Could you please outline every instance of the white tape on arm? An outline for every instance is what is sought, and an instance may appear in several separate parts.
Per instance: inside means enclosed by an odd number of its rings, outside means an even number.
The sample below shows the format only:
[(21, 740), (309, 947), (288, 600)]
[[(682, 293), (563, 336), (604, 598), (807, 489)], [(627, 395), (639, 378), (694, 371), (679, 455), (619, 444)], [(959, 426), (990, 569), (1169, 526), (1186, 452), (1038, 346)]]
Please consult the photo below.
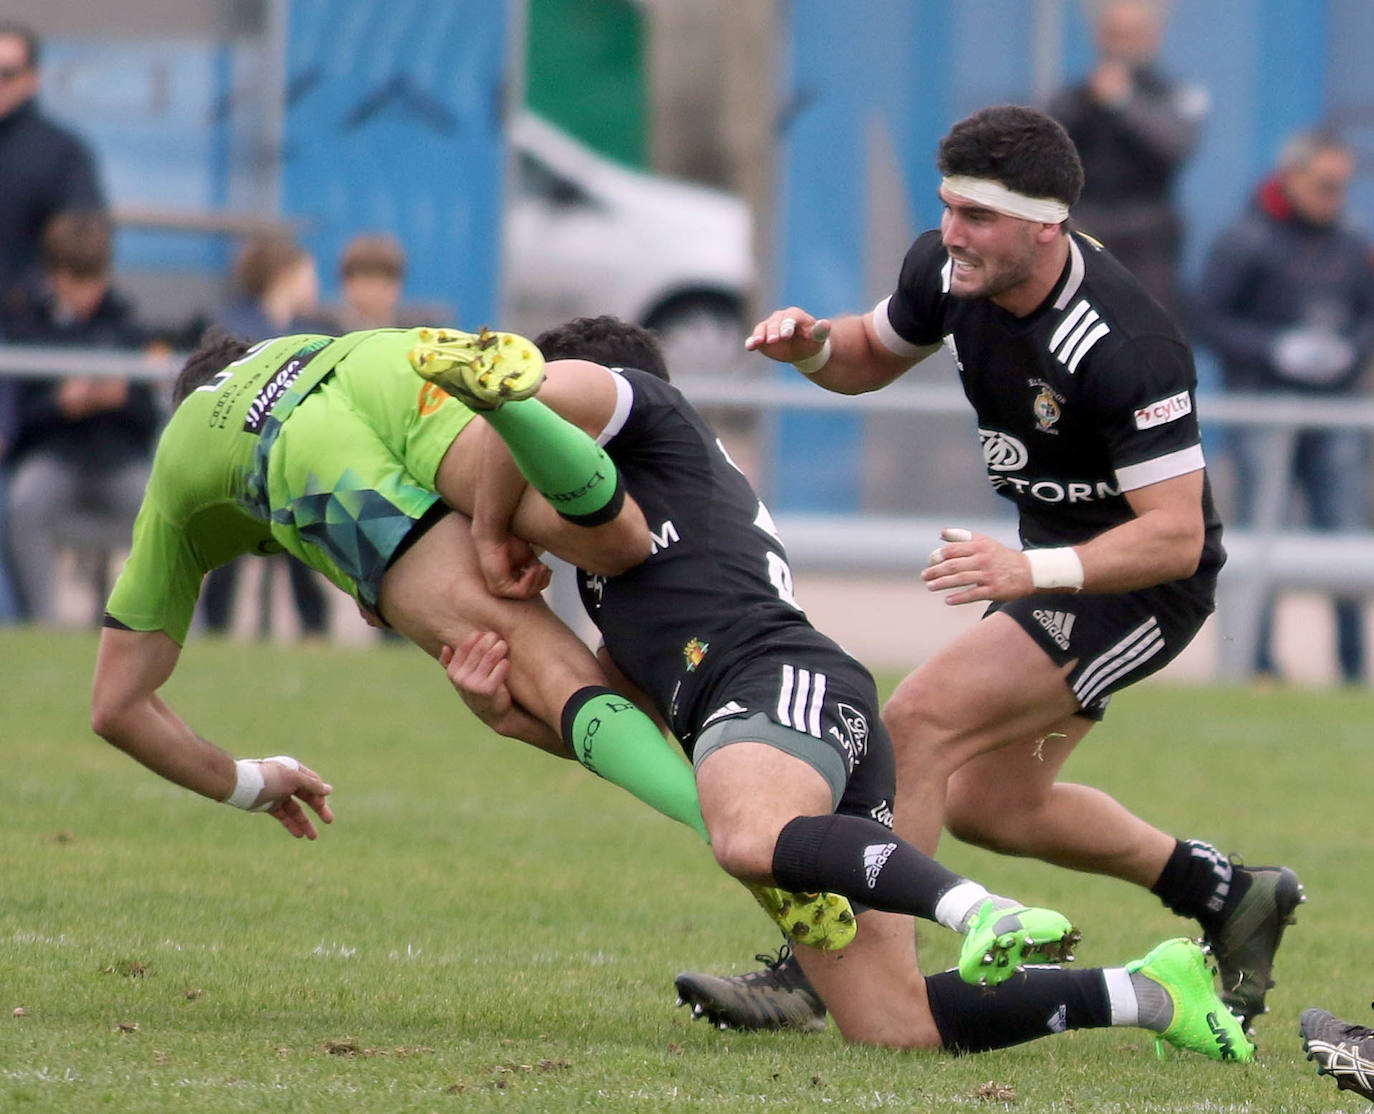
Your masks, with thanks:
[(236, 783), (234, 789), (224, 802), (234, 807), (246, 810), (252, 810), (257, 798), (266, 784), (260, 765), (260, 760), (248, 759), (236, 760)]
[(265, 777), (262, 771), (262, 765), (269, 762), (276, 763), (294, 771), (300, 769), (300, 762), (291, 756), (281, 755), (260, 759), (241, 759), (236, 761), (236, 786), (224, 803), (249, 811), (265, 811), (275, 806), (277, 802), (269, 799), (260, 805), (254, 804), (265, 786)]
[(1024, 551), (1030, 567), (1033, 586), (1038, 589), (1062, 589), (1081, 590), (1084, 583), (1084, 570), (1079, 556), (1072, 547), (1033, 549)]
[(808, 376), (814, 375), (822, 369), (830, 359), (832, 352), (832, 342), (827, 332), (819, 351), (813, 355), (793, 362), (793, 366), (801, 373)]

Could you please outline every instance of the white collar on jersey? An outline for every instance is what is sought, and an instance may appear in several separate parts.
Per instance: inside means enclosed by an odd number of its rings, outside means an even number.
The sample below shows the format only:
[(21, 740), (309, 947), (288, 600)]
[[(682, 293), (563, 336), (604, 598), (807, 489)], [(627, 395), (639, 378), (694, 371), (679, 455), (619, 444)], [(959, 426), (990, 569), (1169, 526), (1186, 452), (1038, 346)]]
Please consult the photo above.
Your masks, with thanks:
[(1085, 267), (1083, 255), (1071, 232), (1067, 237), (1069, 248), (1069, 274), (1061, 290), (1053, 303), (1053, 309), (1064, 310), (1076, 294), (1083, 280)]

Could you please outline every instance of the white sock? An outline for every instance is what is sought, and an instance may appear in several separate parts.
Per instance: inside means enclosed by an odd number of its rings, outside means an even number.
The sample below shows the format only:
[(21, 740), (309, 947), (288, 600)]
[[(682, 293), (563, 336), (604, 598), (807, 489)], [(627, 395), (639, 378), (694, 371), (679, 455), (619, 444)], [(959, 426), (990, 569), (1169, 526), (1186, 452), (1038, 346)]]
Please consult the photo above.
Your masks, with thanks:
[(1111, 1012), (1111, 1025), (1115, 1027), (1134, 1026), (1138, 1025), (1139, 1007), (1138, 999), (1129, 973), (1123, 968), (1104, 968), (1102, 972)]
[(1173, 1018), (1173, 1002), (1166, 987), (1140, 973), (1129, 973), (1123, 968), (1107, 968), (1102, 971), (1111, 1011), (1111, 1024), (1115, 1027), (1126, 1026), (1139, 1027), (1158, 1032), (1166, 1031)]
[(1020, 904), (1011, 899), (992, 894), (977, 882), (966, 880), (955, 885), (938, 899), (934, 912), (936, 921), (942, 925), (960, 934), (964, 933), (985, 902), (991, 900), (995, 909), (1016, 907)]

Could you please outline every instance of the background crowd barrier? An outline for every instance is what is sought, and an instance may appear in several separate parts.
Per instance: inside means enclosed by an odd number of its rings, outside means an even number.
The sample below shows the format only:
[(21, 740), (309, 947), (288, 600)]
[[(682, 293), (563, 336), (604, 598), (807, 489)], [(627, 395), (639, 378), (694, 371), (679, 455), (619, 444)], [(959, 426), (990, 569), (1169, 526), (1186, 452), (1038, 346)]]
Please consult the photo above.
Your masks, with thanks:
[[(1355, 398), (1329, 400), (1237, 394), (1203, 394), (1198, 404), (1204, 427), (1210, 433), (1234, 427), (1264, 429), (1269, 443), (1257, 481), (1255, 522), (1245, 529), (1227, 527), (1223, 540), (1229, 557), (1219, 580), (1217, 616), (1219, 631), (1218, 676), (1226, 680), (1242, 680), (1250, 670), (1264, 602), (1276, 590), (1310, 590), (1374, 595), (1374, 532), (1322, 533), (1285, 528), (1284, 519), (1290, 494), (1289, 473), (1297, 433), (1308, 428), (1374, 429), (1374, 400)], [(919, 573), (945, 525), (958, 525), (1016, 545), (1015, 521), (1009, 503), (1006, 516), (969, 515), (956, 504), (941, 512), (918, 514), (812, 513), (775, 506), (775, 517), (794, 567), (857, 573)], [(783, 411), (843, 412), (856, 415), (937, 414), (973, 426), (971, 409), (958, 386), (925, 382), (917, 388), (898, 385), (867, 395), (841, 397), (795, 378), (736, 378), (694, 376), (676, 378), (677, 385), (699, 406), (759, 419), (762, 445), (754, 478), (766, 500), (776, 485), (772, 470), (778, 454), (768, 451), (768, 432)], [(0, 344), (0, 376), (120, 376), (170, 385), (182, 356)], [(71, 535), (93, 545), (105, 536), (98, 522), (71, 523)]]

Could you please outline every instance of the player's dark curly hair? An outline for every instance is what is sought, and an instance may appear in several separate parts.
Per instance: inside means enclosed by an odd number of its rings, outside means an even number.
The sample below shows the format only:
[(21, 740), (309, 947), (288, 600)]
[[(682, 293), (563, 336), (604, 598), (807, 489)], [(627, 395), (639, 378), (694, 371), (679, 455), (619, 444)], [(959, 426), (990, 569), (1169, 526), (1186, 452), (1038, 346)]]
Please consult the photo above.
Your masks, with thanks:
[(173, 386), (172, 399), (174, 406), (178, 405), (197, 388), (209, 382), (228, 365), (243, 357), (251, 346), (250, 342), (235, 336), (218, 326), (210, 326), (202, 335), (199, 347), (188, 357)]
[(657, 339), (650, 330), (609, 315), (595, 317), (579, 317), (541, 333), (534, 341), (546, 360), (581, 359), (608, 366), (640, 369), (668, 382), (669, 373)]
[(1028, 196), (1054, 198), (1072, 206), (1079, 199), (1084, 179), (1082, 165), (1071, 137), (1055, 119), (1034, 108), (1017, 105), (1001, 105), (983, 109), (956, 123), (939, 144), (937, 166), (943, 175), (963, 175), (996, 180), (1008, 188)]

